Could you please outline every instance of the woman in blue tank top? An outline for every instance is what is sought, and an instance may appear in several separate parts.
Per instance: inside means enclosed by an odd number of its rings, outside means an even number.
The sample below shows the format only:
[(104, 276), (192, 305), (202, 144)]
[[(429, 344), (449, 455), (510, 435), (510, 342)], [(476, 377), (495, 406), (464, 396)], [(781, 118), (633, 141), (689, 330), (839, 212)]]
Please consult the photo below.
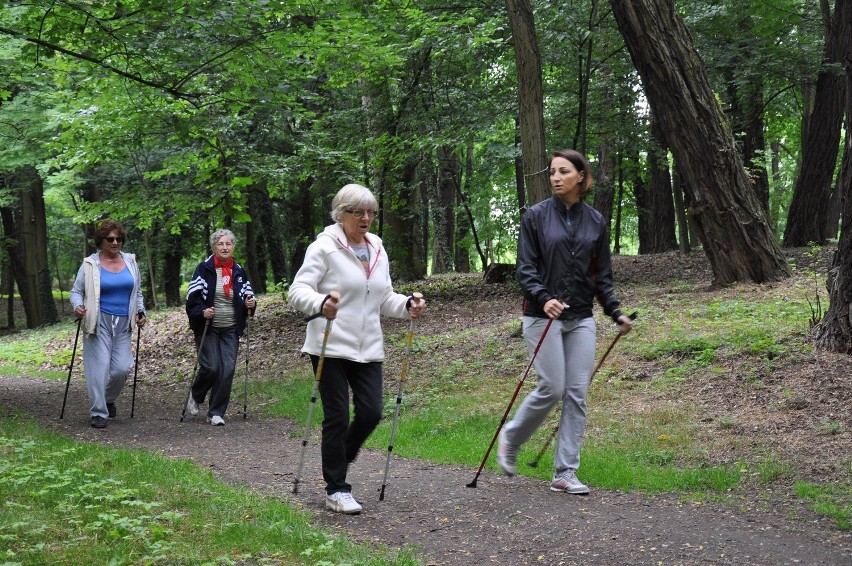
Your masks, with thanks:
[(106, 428), (108, 419), (116, 416), (115, 400), (123, 388), (133, 362), (131, 351), (131, 336), (136, 326), (143, 327), (146, 322), (140, 275), (135, 255), (121, 252), (127, 233), (120, 223), (107, 219), (95, 230), (95, 243), (100, 250), (83, 260), (70, 295), (70, 300), (76, 316), (82, 319), (84, 370), (91, 407), (90, 414), (92, 428)]

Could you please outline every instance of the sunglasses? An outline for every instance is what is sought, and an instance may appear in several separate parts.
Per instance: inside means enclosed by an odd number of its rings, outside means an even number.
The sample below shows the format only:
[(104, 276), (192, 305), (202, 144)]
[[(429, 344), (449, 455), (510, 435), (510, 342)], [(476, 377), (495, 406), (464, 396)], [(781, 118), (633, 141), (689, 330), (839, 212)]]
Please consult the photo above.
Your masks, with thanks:
[(104, 238), (107, 242), (112, 243), (119, 242), (117, 243), (121, 243), (125, 242), (123, 237), (118, 237), (108, 236)]

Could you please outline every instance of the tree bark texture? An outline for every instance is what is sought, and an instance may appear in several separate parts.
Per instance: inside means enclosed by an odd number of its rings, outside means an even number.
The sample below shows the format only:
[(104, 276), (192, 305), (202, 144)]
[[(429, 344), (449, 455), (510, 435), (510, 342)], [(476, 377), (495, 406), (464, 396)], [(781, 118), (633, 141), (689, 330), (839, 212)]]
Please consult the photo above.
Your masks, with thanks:
[(614, 175), (615, 167), (612, 148), (608, 144), (606, 137), (599, 148), (598, 155), (598, 170), (593, 188), (594, 198), (593, 207), (603, 215), (604, 219), (608, 226), (612, 225), (615, 191)]
[(437, 181), (433, 186), (434, 191), (431, 199), (433, 204), (432, 211), (432, 221), (434, 230), (433, 249), (433, 264), (432, 273), (444, 273), (453, 271), (453, 237), (455, 233), (454, 212), (454, 198), (458, 172), (458, 162), (453, 155), (451, 147), (443, 146), (437, 149), (438, 172)]
[(26, 278), (29, 291), (26, 297), (22, 296), (23, 300), (31, 303), (27, 323), (28, 329), (48, 324), (59, 322), (58, 312), (52, 296), (52, 286), (48, 263), (47, 246), (47, 226), (45, 205), (43, 195), (43, 181), (37, 170), (31, 166), (27, 166), (18, 171), (21, 194), (21, 216), (16, 221), (21, 244), (25, 269), (23, 276)]
[(610, 0), (616, 21), (640, 76), (651, 108), (659, 120), (668, 146), (671, 150), (690, 193), (689, 212), (714, 272), (714, 284), (722, 285), (742, 280), (758, 282), (774, 281), (789, 275), (789, 269), (767, 221), (766, 215), (749, 183), (729, 127), (712, 91), (703, 63), (695, 50), (689, 33), (681, 17), (675, 11), (673, 0)]
[(838, 187), (842, 192), (842, 223), (838, 248), (827, 280), (830, 302), (829, 307), (823, 318), (814, 328), (815, 346), (818, 350), (852, 354), (852, 277), (852, 43), (850, 43), (845, 54), (846, 88), (845, 108), (846, 118), (846, 132), (842, 164)]
[(678, 249), (677, 239), (675, 235), (675, 210), (670, 167), (663, 133), (652, 113), (651, 118), (652, 141), (648, 153), (648, 185), (641, 198), (637, 193), (637, 200), (640, 230), (639, 254), (659, 253)]
[(516, 67), (518, 87), (518, 109), (524, 177), (526, 189), (527, 207), (550, 197), (549, 178), (547, 174), (548, 162), (545, 141), (541, 59), (536, 36), (533, 12), (529, 0), (506, 0), (506, 4), (516, 59)]
[(421, 240), (420, 235), (422, 209), (417, 188), (419, 184), (417, 173), (422, 158), (418, 153), (412, 151), (407, 153), (401, 172), (400, 183), (395, 202), (385, 214), (386, 221), (384, 237), (395, 244), (386, 248), (391, 265), (392, 276), (396, 279), (407, 281), (419, 279), (426, 275), (427, 262), (420, 244)]
[(852, 0), (836, 0), (834, 13), (826, 34), (823, 63), (816, 82), (814, 103), (802, 147), (802, 163), (791, 200), (783, 242), (786, 247), (804, 246), (812, 242), (822, 244), (834, 236), (835, 226), (829, 226), (829, 205), (837, 159), (844, 110), (846, 81), (836, 66), (841, 64), (852, 40)]

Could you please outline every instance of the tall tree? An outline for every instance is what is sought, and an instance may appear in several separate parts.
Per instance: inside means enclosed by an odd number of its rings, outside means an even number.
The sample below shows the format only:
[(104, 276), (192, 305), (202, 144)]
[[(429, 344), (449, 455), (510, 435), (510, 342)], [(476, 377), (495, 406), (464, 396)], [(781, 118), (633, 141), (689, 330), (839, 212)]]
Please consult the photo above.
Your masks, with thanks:
[(636, 67), (640, 74), (648, 101), (660, 122), (667, 143), (690, 191), (690, 212), (713, 270), (715, 284), (726, 284), (740, 280), (760, 282), (776, 280), (789, 275), (789, 269), (771, 231), (765, 214), (750, 185), (726, 120), (712, 90), (702, 62), (692, 45), (689, 33), (681, 17), (676, 13), (673, 0), (610, 0), (617, 23)]
[(651, 129), (653, 142), (649, 148), (647, 160), (649, 174), (647, 188), (636, 189), (639, 229), (639, 254), (658, 253), (677, 249), (678, 245), (675, 233), (676, 218), (670, 167), (663, 134), (651, 112)]
[(846, 132), (839, 187), (843, 195), (842, 224), (838, 246), (827, 281), (830, 301), (829, 306), (823, 318), (814, 328), (816, 348), (822, 350), (852, 354), (852, 44), (848, 44), (844, 58), (846, 89), (845, 105), (846, 121)]
[(543, 92), (541, 62), (532, 7), (528, 0), (505, 0), (512, 36), (516, 59), (518, 99), (518, 111), (526, 200), (527, 207), (545, 199), (550, 195), (547, 171), (548, 163), (545, 141)]
[(840, 142), (840, 135), (844, 112), (846, 81), (841, 71), (845, 56), (852, 41), (852, 0), (836, 0), (833, 15), (830, 11), (828, 0), (821, 0), (825, 30), (825, 43), (823, 61), (816, 83), (813, 108), (809, 117), (806, 136), (803, 141), (801, 167), (793, 192), (783, 242), (786, 247), (802, 246), (812, 242), (822, 244), (835, 235), (836, 226), (829, 223), (829, 207)]

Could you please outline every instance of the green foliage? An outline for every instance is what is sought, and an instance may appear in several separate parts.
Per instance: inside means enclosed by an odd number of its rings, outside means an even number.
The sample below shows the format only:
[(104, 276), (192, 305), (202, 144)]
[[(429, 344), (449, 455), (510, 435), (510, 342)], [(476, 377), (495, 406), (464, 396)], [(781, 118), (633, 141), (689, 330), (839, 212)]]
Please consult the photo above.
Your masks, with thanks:
[[(274, 498), (267, 498), (216, 482), (209, 471), (184, 461), (175, 461), (136, 451), (109, 449), (65, 439), (27, 421), (12, 417), (0, 418), (0, 494), (5, 503), (0, 509), (0, 559), (7, 563), (34, 564), (58, 563), (73, 564), (91, 563), (108, 564), (175, 563), (233, 564), (238, 563), (294, 563), (303, 560), (318, 564), (417, 564), (413, 554), (403, 551), (396, 553), (356, 546), (339, 537), (328, 535), (309, 527), (307, 515)], [(215, 525), (215, 536), (210, 536), (211, 525)]]

